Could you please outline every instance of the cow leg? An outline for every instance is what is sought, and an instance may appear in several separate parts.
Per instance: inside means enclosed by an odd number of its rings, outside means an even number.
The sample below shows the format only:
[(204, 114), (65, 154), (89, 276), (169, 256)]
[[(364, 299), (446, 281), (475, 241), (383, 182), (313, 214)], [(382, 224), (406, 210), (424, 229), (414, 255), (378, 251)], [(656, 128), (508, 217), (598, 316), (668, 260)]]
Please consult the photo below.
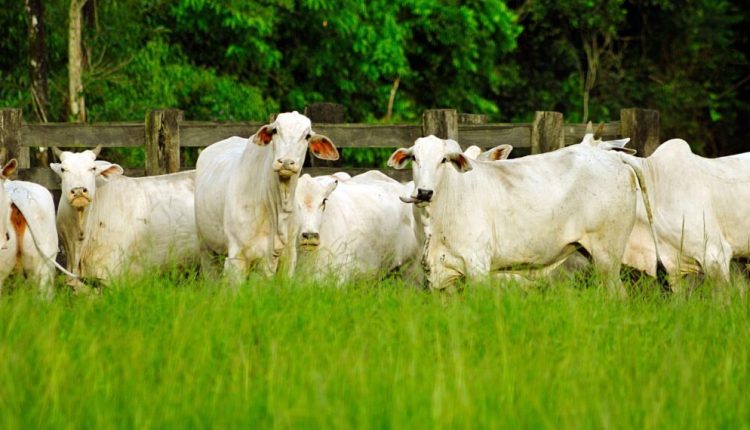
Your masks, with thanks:
[(489, 255), (484, 255), (480, 256), (474, 255), (472, 258), (465, 262), (466, 270), (466, 278), (475, 281), (486, 281), (489, 277), (491, 266), (491, 259)]
[(247, 276), (250, 270), (246, 253), (235, 244), (230, 243), (228, 249), (228, 255), (224, 263), (224, 274), (226, 278), (232, 286), (238, 286)]
[(200, 261), (201, 271), (204, 277), (214, 278), (218, 277), (218, 268), (215, 259), (216, 257), (212, 250), (203, 242), (201, 241), (199, 248), (199, 255)]
[(732, 249), (725, 243), (717, 243), (717, 244), (708, 248), (705, 252), (706, 254), (704, 264), (703, 264), (705, 273), (708, 278), (716, 282), (727, 284), (730, 282), (730, 263), (732, 256)]
[(29, 274), (31, 279), (35, 280), (38, 284), (38, 292), (41, 297), (46, 300), (51, 300), (54, 294), (53, 288), (54, 284), (55, 268), (51, 262), (43, 261), (39, 258), (34, 258), (24, 257), (24, 269), (27, 274)]
[(433, 249), (427, 248), (422, 260), (423, 265), (429, 289), (432, 290), (442, 290), (449, 287), (458, 280), (462, 278), (464, 274), (455, 268), (457, 265), (455, 259), (443, 248), (439, 248)]
[(598, 240), (591, 240), (587, 245), (584, 240), (580, 242), (589, 252), (592, 257), (595, 271), (601, 276), (605, 284), (610, 295), (619, 298), (627, 298), (627, 292), (623, 285), (619, 275), (621, 267), (622, 250), (618, 253), (615, 247), (609, 245), (608, 241)]

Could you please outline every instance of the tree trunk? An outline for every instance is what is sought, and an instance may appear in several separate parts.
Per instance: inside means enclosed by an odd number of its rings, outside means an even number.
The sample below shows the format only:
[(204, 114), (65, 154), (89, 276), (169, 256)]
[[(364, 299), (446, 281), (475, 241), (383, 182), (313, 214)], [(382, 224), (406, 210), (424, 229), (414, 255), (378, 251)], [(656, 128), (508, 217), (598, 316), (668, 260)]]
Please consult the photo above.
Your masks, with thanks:
[(68, 49), (69, 99), (69, 113), (72, 121), (77, 122), (86, 122), (85, 101), (83, 90), (83, 84), (82, 80), (83, 66), (82, 27), (82, 9), (87, 0), (70, 0), (68, 34), (69, 38)]
[(42, 0), (25, 0), (24, 4), (27, 17), (28, 29), (28, 40), (29, 46), (28, 50), (29, 66), (32, 99), (35, 113), (39, 122), (48, 122), (48, 116), (49, 103), (48, 92), (48, 51), (46, 41), (46, 33), (44, 15), (44, 6)]

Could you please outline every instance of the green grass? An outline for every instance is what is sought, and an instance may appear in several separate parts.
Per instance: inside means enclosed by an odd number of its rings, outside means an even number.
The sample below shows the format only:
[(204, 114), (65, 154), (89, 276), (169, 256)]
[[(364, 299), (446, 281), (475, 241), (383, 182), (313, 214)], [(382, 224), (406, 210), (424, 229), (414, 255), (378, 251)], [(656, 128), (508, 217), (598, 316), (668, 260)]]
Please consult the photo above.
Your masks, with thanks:
[(120, 283), (95, 296), (83, 297), (61, 293), (50, 303), (39, 301), (31, 288), (17, 288), (0, 298), (0, 428), (187, 428), (521, 428), (750, 428), (750, 301), (732, 289), (699, 292), (690, 297), (665, 297), (652, 285), (637, 285), (627, 301), (612, 300), (600, 289), (557, 284), (527, 291), (514, 287), (468, 285), (460, 295), (428, 294), (388, 280), (378, 286), (352, 285), (341, 287), (259, 279), (234, 291), (202, 282), (156, 278)]

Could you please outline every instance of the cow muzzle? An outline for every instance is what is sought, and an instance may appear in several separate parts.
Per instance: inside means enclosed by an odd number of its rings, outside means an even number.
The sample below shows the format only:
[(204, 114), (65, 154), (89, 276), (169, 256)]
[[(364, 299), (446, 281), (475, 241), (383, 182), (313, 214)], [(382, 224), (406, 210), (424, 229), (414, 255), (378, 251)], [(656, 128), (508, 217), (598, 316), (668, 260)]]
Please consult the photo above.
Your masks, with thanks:
[(282, 178), (289, 178), (299, 173), (300, 169), (300, 164), (294, 160), (288, 159), (281, 159), (281, 158), (274, 161), (273, 166), (273, 170)]
[(87, 207), (91, 201), (87, 188), (83, 187), (77, 187), (71, 189), (68, 194), (68, 201), (72, 207), (79, 210), (83, 209)]
[(300, 245), (305, 249), (315, 249), (320, 243), (320, 238), (319, 233), (308, 232), (301, 233)]

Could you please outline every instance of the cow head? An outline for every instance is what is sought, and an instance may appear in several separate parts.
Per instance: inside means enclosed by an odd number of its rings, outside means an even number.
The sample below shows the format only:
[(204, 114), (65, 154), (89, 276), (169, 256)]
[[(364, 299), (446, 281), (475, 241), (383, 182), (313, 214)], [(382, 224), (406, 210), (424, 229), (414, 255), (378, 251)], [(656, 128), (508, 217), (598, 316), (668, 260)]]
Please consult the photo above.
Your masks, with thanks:
[(326, 160), (337, 160), (339, 156), (338, 151), (329, 138), (315, 133), (311, 128), (311, 122), (307, 117), (296, 112), (279, 114), (273, 123), (261, 127), (251, 139), (254, 144), (269, 147), (273, 152), (273, 171), (277, 173), (280, 178), (289, 178), (299, 173), (304, 162), (304, 158), (308, 147), (315, 157)]
[(10, 239), (9, 233), (11, 228), (9, 224), (11, 203), (5, 191), (5, 182), (15, 171), (17, 167), (17, 163), (16, 159), (11, 159), (3, 166), (0, 172), (0, 220), (3, 220), (0, 223), (0, 249), (6, 249), (8, 242)]
[(436, 187), (442, 180), (447, 171), (449, 164), (459, 172), (463, 173), (472, 170), (470, 159), (476, 157), (481, 160), (499, 160), (507, 157), (512, 149), (511, 145), (501, 145), (478, 155), (478, 148), (474, 147), (467, 148), (466, 152), (462, 153), (457, 141), (441, 139), (434, 136), (429, 136), (417, 139), (411, 148), (401, 148), (395, 151), (388, 160), (388, 165), (397, 169), (404, 169), (408, 162), (412, 162), (413, 177), (415, 185), (415, 195), (400, 199), (408, 203), (424, 204), (431, 201)]
[(320, 244), (320, 227), (326, 206), (326, 202), (330, 195), (338, 185), (339, 180), (333, 176), (327, 176), (312, 178), (310, 175), (306, 174), (300, 177), (297, 186), (295, 196), (300, 235), (299, 240), (299, 244), (304, 248), (309, 249), (313, 249)]
[(93, 150), (88, 150), (78, 153), (63, 151), (56, 148), (53, 149), (60, 161), (59, 163), (50, 163), (51, 169), (61, 177), (61, 198), (68, 202), (70, 206), (79, 211), (85, 210), (94, 198), (97, 184), (101, 184), (123, 174), (123, 169), (119, 165), (96, 159), (102, 146), (98, 146)]

